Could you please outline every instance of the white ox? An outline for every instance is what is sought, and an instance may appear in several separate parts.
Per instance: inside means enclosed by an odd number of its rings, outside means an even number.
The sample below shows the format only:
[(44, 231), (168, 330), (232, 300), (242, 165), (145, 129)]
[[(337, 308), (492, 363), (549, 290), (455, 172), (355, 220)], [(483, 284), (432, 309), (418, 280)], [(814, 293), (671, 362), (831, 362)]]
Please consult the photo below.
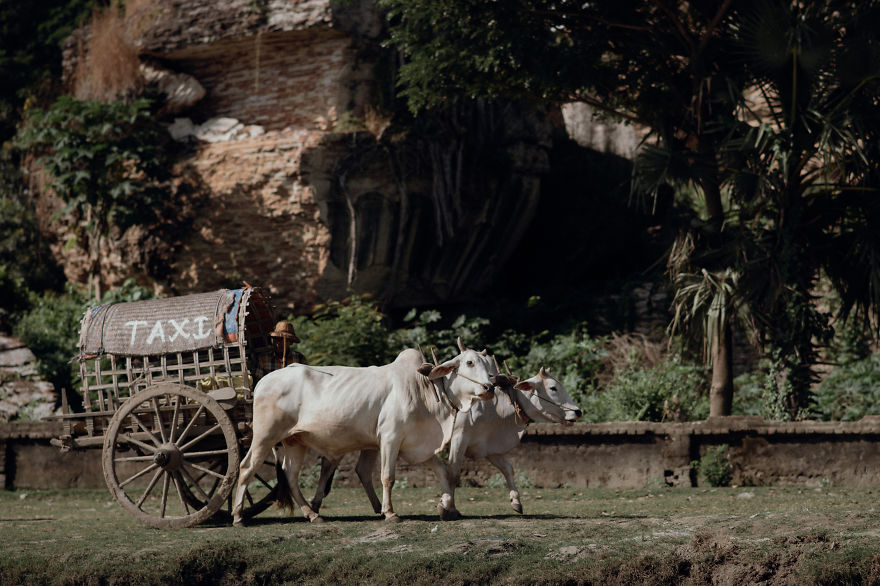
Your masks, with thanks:
[[(451, 439), (447, 469), (448, 492), (444, 489), (438, 509), (442, 520), (454, 520), (461, 517), (454, 504), (454, 490), (458, 483), (465, 457), (486, 458), (503, 474), (508, 487), (511, 506), (521, 514), (522, 508), (514, 478), (513, 468), (506, 455), (518, 445), (529, 421), (570, 424), (583, 414), (574, 402), (560, 381), (553, 376), (543, 367), (535, 377), (514, 384), (512, 380), (490, 400), (476, 403), (467, 413), (461, 413), (456, 417)], [(372, 474), (377, 454), (374, 450), (361, 452), (355, 469), (375, 512), (380, 513), (380, 504), (372, 483)], [(319, 511), (323, 499), (330, 491), (333, 476), (340, 459), (332, 460), (322, 459), (321, 475), (312, 505), (314, 511)], [(481, 354), (493, 381), (497, 372), (493, 361)]]
[[(382, 512), (387, 520), (399, 520), (392, 507), (391, 493), (398, 454), (410, 463), (431, 462), (446, 494), (446, 469), (435, 455), (450, 438), (455, 410), (467, 412), (474, 399), (490, 399), (492, 392), (487, 365), (478, 353), (469, 350), (432, 369), (427, 378), (417, 371), (425, 361), (420, 351), (409, 349), (403, 351), (392, 363), (382, 366), (362, 367), (292, 365), (272, 372), (261, 379), (255, 389), (253, 409), (253, 438), (251, 446), (241, 463), (233, 513), (234, 524), (240, 524), (245, 491), (259, 463), (263, 462), (275, 445), (281, 443), (279, 458), (284, 474), (279, 474), (279, 501), (288, 505), (290, 495), (309, 520), (314, 521), (321, 519), (305, 500), (299, 488), (298, 476), (308, 448), (334, 462), (350, 451), (379, 450), (383, 491)], [(290, 491), (281, 489), (285, 481)]]
[(562, 384), (542, 367), (536, 376), (504, 388), (497, 392), (493, 400), (477, 404), (467, 413), (460, 414), (454, 425), (447, 466), (448, 480), (451, 487), (451, 499), (443, 504), (446, 519), (450, 520), (460, 518), (454, 502), (454, 490), (458, 483), (465, 457), (486, 458), (500, 471), (506, 480), (511, 506), (519, 513), (523, 512), (514, 478), (512, 465), (506, 456), (519, 444), (529, 419), (538, 422), (560, 423), (571, 424), (582, 414)]

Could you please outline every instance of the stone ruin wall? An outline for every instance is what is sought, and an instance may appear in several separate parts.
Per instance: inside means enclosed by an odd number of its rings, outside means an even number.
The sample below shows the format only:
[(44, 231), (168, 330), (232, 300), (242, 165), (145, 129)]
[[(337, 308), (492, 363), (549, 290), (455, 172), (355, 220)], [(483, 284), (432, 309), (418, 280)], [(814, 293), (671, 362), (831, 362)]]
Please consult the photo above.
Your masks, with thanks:
[[(185, 202), (175, 237), (152, 236), (150, 227), (136, 227), (117, 237), (102, 256), (102, 278), (107, 285), (117, 285), (130, 276), (168, 296), (236, 285), (241, 280), (267, 287), (280, 309), (307, 311), (313, 302), (344, 297), (349, 289), (407, 303), (428, 303), (459, 299), (490, 287), (492, 278), (530, 222), (539, 197), (541, 175), (546, 172), (550, 122), (517, 106), (472, 107), (470, 123), (489, 127), (491, 146), (481, 134), (473, 146), (473, 129), (458, 127), (460, 141), (418, 136), (404, 129), (391, 137), (381, 134), (390, 121), (380, 119), (367, 131), (364, 119), (382, 110), (375, 106), (377, 41), (383, 22), (369, 1), (335, 4), (328, 0), (252, 3), (236, 0), (222, 2), (165, 0), (139, 20), (141, 60), (195, 80), (204, 88), (204, 98), (184, 111), (166, 117), (171, 131), (189, 150), (176, 162), (177, 176), (190, 196), (171, 195)], [(78, 248), (65, 247), (62, 236), (53, 248), (71, 281), (85, 281), (86, 262)], [(509, 161), (508, 169), (494, 176), (468, 158), (483, 148), (499, 149)], [(458, 176), (439, 177), (437, 169), (459, 169)], [(438, 228), (441, 213), (447, 213), (448, 226)], [(446, 212), (437, 194), (448, 197)]]

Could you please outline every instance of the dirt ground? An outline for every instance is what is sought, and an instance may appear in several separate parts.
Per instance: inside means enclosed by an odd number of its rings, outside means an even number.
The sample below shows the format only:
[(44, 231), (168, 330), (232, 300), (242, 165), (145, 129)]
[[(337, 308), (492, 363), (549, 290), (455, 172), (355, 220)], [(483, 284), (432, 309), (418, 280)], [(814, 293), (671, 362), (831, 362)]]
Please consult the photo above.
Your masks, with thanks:
[(140, 583), (152, 584), (363, 583), (456, 583), (787, 584), (880, 583), (880, 513), (875, 506), (877, 489), (773, 488), (594, 490), (529, 488), (522, 490), (524, 516), (510, 510), (505, 489), (459, 488), (456, 499), (464, 519), (442, 524), (436, 515), (437, 493), (434, 489), (401, 488), (394, 491), (397, 511), (405, 520), (394, 525), (376, 518), (360, 489), (334, 489), (321, 512), (327, 522), (317, 525), (273, 508), (242, 529), (217, 522), (179, 530), (150, 530), (125, 514), (106, 491), (0, 492), (0, 583), (67, 584)]

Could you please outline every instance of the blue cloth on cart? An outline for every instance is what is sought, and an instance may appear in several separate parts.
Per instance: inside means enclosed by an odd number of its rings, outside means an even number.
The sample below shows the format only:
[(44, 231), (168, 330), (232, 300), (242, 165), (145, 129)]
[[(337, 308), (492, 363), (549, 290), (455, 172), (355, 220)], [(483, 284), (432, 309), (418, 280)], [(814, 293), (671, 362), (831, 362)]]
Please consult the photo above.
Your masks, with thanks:
[(228, 293), (233, 296), (233, 300), (225, 316), (224, 328), (226, 334), (237, 334), (239, 330), (238, 320), (237, 322), (238, 313), (241, 297), (243, 293), (244, 289), (230, 290)]

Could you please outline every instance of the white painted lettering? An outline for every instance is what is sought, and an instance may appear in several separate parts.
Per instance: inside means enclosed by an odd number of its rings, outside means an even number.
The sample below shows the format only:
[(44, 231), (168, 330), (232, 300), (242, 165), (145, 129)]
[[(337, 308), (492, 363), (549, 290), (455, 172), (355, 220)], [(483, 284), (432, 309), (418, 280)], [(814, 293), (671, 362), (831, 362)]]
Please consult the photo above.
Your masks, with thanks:
[(161, 321), (162, 320), (157, 320), (151, 331), (149, 336), (146, 341), (146, 344), (151, 345), (156, 338), (160, 338), (162, 343), (166, 342), (165, 341), (165, 336)]
[(174, 319), (168, 319), (169, 322), (175, 329), (174, 333), (169, 337), (169, 342), (172, 342), (179, 336), (185, 339), (189, 339), (189, 334), (184, 330), (184, 326), (190, 322), (188, 318), (183, 320), (179, 323)]
[(204, 316), (200, 316), (193, 319), (198, 325), (198, 333), (193, 333), (193, 339), (202, 339), (207, 338), (210, 334), (210, 330), (205, 331), (203, 326), (204, 322), (209, 322), (210, 318)]
[(136, 337), (136, 332), (139, 325), (147, 325), (147, 321), (128, 321), (123, 325), (132, 327), (130, 341), (130, 346), (134, 345)]

